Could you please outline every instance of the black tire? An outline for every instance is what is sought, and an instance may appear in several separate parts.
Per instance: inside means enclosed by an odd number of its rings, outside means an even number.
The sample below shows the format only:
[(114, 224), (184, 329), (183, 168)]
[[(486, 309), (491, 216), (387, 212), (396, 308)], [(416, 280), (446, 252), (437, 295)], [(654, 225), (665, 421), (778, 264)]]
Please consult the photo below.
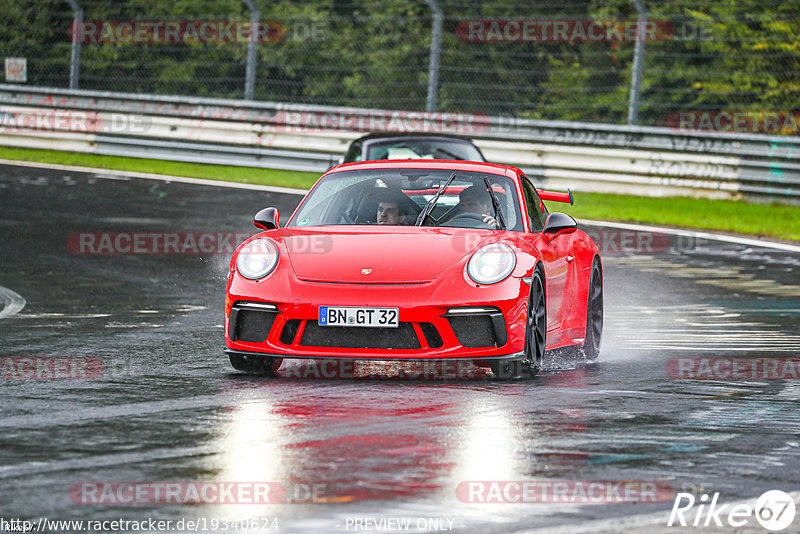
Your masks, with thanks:
[(490, 362), (490, 367), (496, 379), (507, 380), (524, 376), (531, 377), (537, 375), (541, 368), (546, 344), (546, 331), (547, 327), (546, 314), (546, 304), (544, 286), (544, 279), (540, 268), (536, 268), (532, 277), (526, 319), (525, 360), (498, 360)]
[(546, 345), (547, 319), (546, 308), (546, 298), (543, 274), (541, 268), (537, 267), (532, 277), (526, 325), (526, 336), (525, 351), (529, 375), (534, 377), (540, 370), (543, 362)]
[(499, 380), (508, 380), (521, 377), (522, 375), (523, 362), (519, 360), (513, 360), (510, 359), (506, 360), (495, 360), (490, 362), (490, 367), (495, 378)]
[(586, 333), (582, 350), (587, 360), (595, 360), (599, 357), (603, 325), (603, 287), (602, 270), (599, 259), (595, 258), (593, 262), (589, 283), (588, 298), (587, 298)]
[(275, 377), (275, 373), (282, 363), (282, 359), (278, 358), (263, 356), (246, 355), (236, 354), (229, 354), (231, 365), (238, 371), (252, 375)]

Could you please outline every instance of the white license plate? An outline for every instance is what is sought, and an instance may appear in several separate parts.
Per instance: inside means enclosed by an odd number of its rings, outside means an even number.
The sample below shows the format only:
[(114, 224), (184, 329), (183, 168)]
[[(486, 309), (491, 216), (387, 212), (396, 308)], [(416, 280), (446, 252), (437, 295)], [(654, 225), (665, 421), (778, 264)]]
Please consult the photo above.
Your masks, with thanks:
[(399, 326), (398, 316), (399, 316), (398, 308), (345, 307), (329, 306), (319, 306), (318, 323), (321, 326), (371, 327), (391, 327), (395, 328)]

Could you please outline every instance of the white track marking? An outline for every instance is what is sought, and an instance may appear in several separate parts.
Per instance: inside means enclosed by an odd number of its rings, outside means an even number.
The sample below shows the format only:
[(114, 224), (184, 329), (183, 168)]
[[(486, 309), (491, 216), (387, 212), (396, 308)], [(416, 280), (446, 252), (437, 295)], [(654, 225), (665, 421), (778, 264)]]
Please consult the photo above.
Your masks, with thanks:
[[(63, 165), (34, 162), (0, 159), (0, 165), (8, 165), (86, 173), (93, 174), (96, 178), (115, 179), (127, 177), (193, 184), (199, 185), (240, 189), (259, 190), (286, 194), (305, 195), (308, 191), (301, 189), (230, 182), (127, 171), (109, 170), (99, 168)], [(733, 236), (716, 234), (685, 229), (678, 229), (622, 223), (581, 219), (581, 223), (586, 224), (641, 231), (655, 231), (667, 234), (688, 236), (703, 239), (720, 241), (752, 246), (777, 249), (800, 253), (800, 246), (777, 242)]]
[(9, 317), (21, 311), (26, 306), (26, 300), (16, 293), (0, 285), (0, 301), (2, 301), (3, 305), (2, 309), (0, 309), (0, 319)]
[(743, 319), (739, 310), (727, 310), (722, 307), (704, 304), (673, 306), (622, 306), (607, 311), (606, 320), (609, 327), (609, 343), (619, 351), (677, 350), (707, 353), (722, 350), (729, 352), (785, 353), (796, 354), (800, 353), (800, 335), (785, 332), (772, 325), (760, 321)]
[(646, 225), (641, 225), (603, 221), (581, 219), (578, 221), (584, 224), (602, 226), (628, 230), (658, 232), (668, 234), (692, 237), (699, 239), (722, 241), (756, 247), (761, 247), (770, 248), (800, 253), (800, 246), (790, 244), (743, 237), (724, 235), (685, 229), (677, 229)]
[(184, 183), (207, 186), (254, 190), (299, 195), (305, 195), (308, 190), (292, 188), (239, 183), (205, 179), (183, 177), (159, 174), (127, 171), (122, 171), (88, 167), (64, 165), (0, 159), (0, 165), (7, 165), (85, 173), (92, 174), (94, 178), (117, 180), (128, 178), (135, 178)]

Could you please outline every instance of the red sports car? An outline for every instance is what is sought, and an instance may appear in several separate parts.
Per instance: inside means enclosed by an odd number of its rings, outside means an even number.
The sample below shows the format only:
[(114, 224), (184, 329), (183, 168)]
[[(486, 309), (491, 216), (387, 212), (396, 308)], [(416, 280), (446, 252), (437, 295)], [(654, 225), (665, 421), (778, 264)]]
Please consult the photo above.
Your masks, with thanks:
[(264, 230), (238, 246), (230, 263), (225, 302), (225, 351), (235, 369), (250, 373), (273, 375), (284, 358), (308, 358), (374, 360), (468, 360), (502, 378), (537, 374), (547, 350), (560, 348), (580, 350), (590, 359), (598, 357), (603, 321), (602, 263), (597, 246), (569, 215), (547, 211), (542, 199), (572, 203), (572, 194), (537, 190), (520, 169), (500, 164), (437, 160), (383, 160), (339, 165), (327, 171), (307, 194), (284, 227), (280, 228), (277, 209), (267, 208), (256, 214), (254, 224)]

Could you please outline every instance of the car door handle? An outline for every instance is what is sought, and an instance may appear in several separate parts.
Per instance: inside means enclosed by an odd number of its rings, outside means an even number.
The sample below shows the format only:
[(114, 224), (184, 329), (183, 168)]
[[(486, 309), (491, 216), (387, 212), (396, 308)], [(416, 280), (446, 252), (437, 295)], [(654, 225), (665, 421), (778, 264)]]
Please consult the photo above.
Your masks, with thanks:
[(575, 258), (571, 255), (567, 255), (566, 257), (566, 261), (569, 262), (573, 262)]

